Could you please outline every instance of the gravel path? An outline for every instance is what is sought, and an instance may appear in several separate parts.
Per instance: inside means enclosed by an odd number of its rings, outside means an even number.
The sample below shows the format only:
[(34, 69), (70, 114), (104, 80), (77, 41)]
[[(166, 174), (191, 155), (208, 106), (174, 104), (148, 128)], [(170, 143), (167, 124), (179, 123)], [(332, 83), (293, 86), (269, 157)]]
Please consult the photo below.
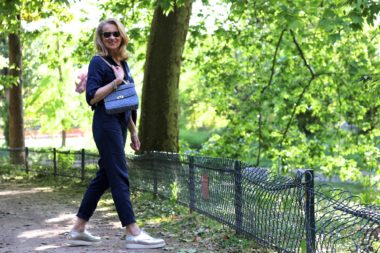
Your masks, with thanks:
[(107, 212), (97, 211), (91, 221), (88, 228), (93, 233), (102, 237), (102, 244), (98, 246), (84, 247), (70, 247), (67, 243), (66, 238), (67, 232), (73, 223), (80, 198), (77, 193), (72, 196), (67, 196), (67, 192), (63, 193), (58, 192), (49, 187), (35, 187), (27, 185), (2, 183), (0, 181), (0, 253), (13, 253), (42, 252), (56, 253), (113, 252), (137, 252), (135, 253), (148, 252), (154, 253), (161, 252), (168, 252), (168, 249), (144, 250), (125, 250), (122, 238), (123, 232), (116, 217), (106, 217)]

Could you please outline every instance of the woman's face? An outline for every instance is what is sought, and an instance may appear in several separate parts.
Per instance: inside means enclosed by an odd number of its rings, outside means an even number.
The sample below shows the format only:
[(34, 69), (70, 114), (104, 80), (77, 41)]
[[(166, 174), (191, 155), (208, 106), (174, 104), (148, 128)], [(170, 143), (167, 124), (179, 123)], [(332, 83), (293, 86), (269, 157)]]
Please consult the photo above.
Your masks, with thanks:
[(119, 48), (121, 43), (121, 39), (120, 34), (117, 28), (118, 27), (113, 24), (106, 24), (103, 26), (102, 33), (102, 40), (105, 46), (109, 52), (117, 52)]

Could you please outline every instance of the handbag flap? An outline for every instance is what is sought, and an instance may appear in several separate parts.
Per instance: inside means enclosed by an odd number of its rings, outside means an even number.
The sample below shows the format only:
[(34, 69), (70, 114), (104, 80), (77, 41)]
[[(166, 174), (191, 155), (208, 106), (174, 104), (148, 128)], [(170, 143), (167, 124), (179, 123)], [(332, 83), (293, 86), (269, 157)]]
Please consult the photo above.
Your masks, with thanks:
[(134, 96), (136, 96), (135, 85), (132, 83), (129, 83), (125, 84), (119, 85), (117, 89), (105, 97), (104, 100), (105, 102), (109, 102), (114, 100), (118, 100), (129, 97)]

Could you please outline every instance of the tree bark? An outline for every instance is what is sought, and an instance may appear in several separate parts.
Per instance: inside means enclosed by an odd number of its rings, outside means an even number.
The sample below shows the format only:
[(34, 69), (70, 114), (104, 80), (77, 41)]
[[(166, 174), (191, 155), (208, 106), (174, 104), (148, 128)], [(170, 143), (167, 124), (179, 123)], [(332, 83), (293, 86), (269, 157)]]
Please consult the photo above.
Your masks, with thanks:
[[(4, 90), (0, 91), (0, 95), (1, 97), (0, 99), (4, 101), (0, 107), (0, 116), (3, 122), (3, 135), (5, 140), (5, 144), (8, 148), (9, 146), (9, 108), (8, 110), (9, 102), (9, 89), (7, 89), (6, 85), (3, 84)], [(7, 37), (3, 36), (0, 36), (0, 47), (3, 48), (7, 47), (8, 45)], [(3, 76), (7, 76), (9, 72), (9, 71), (8, 67), (5, 67), (0, 70), (0, 75)], [(9, 57), (8, 52), (5, 52), (4, 57), (7, 58)]]
[(67, 135), (66, 134), (66, 130), (62, 130), (61, 133), (61, 146), (62, 148), (66, 146), (66, 139)]
[(11, 33), (8, 35), (9, 55), (9, 75), (13, 77), (17, 80), (9, 89), (9, 145), (11, 149), (11, 163), (16, 164), (24, 163), (24, 150), (25, 144), (24, 131), (23, 112), (22, 89), (22, 78), (21, 71), (22, 67), (21, 62), (22, 56), (20, 39), (18, 35), (19, 34)]
[(179, 152), (178, 139), (179, 131), (178, 126), (179, 106), (178, 102), (179, 82), (181, 59), (186, 39), (191, 12), (192, 0), (186, 0), (186, 3), (180, 7), (176, 7), (166, 16), (160, 6), (156, 7), (153, 17), (147, 51), (147, 57), (145, 65), (141, 109), (141, 116), (139, 128), (139, 135), (141, 142), (141, 152), (148, 151), (158, 151)]

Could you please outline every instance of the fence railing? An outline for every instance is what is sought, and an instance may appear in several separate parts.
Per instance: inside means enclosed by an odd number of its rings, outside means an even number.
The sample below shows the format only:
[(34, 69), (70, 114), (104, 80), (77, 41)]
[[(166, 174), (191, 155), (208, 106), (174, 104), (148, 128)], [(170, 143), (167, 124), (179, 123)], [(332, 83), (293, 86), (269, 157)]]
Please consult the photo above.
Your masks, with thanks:
[[(189, 208), (230, 226), (240, 233), (245, 234), (265, 246), (281, 252), (378, 252), (380, 248), (380, 207), (362, 205), (348, 192), (333, 189), (327, 186), (314, 186), (313, 170), (298, 170), (295, 175), (281, 176), (272, 173), (267, 169), (251, 167), (244, 162), (221, 158), (200, 157), (170, 153), (151, 152), (141, 155), (133, 155), (127, 156), (132, 187), (152, 192), (167, 198), (175, 196), (178, 202), (188, 206)], [(19, 169), (58, 176), (76, 177), (83, 180), (94, 176), (97, 169), (98, 154), (82, 151), (65, 151), (54, 149), (24, 149), (25, 162), (15, 166)], [(0, 161), (4, 164), (9, 164), (11, 149), (0, 149)]]

